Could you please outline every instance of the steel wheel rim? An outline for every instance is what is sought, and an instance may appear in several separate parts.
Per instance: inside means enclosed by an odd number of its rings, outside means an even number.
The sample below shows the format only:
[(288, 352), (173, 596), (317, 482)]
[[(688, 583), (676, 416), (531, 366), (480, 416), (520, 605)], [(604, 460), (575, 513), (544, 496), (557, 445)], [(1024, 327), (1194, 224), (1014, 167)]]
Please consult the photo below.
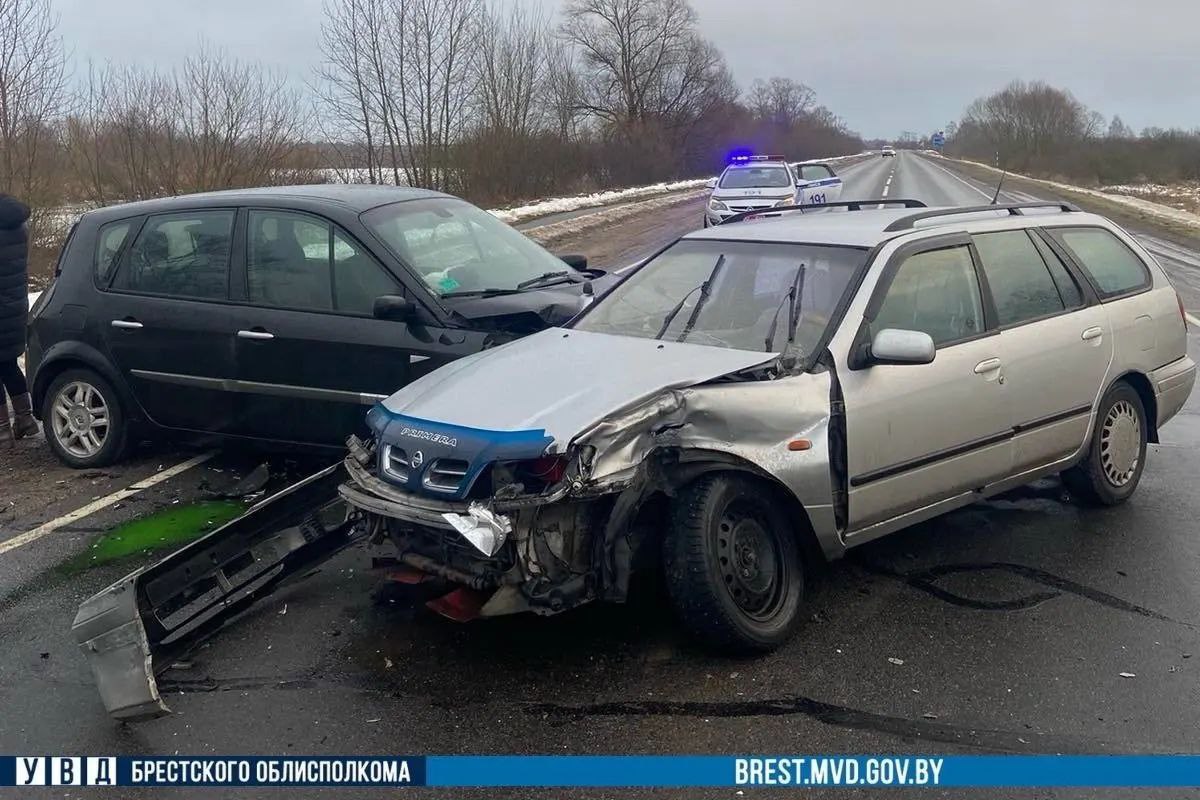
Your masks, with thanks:
[(1100, 462), (1106, 478), (1112, 486), (1119, 488), (1125, 486), (1132, 480), (1140, 463), (1141, 451), (1141, 423), (1138, 413), (1130, 401), (1122, 399), (1111, 406), (1102, 423), (1100, 435)]
[(67, 453), (78, 458), (90, 458), (100, 452), (108, 438), (110, 427), (110, 412), (106, 400), (96, 387), (85, 381), (74, 381), (63, 386), (55, 396), (51, 409), (51, 428), (57, 441)]
[(765, 519), (755, 511), (735, 502), (726, 507), (718, 520), (716, 534), (719, 570), (726, 590), (735, 605), (747, 618), (760, 622), (770, 621), (784, 605), (789, 577), (788, 561), (776, 536)]

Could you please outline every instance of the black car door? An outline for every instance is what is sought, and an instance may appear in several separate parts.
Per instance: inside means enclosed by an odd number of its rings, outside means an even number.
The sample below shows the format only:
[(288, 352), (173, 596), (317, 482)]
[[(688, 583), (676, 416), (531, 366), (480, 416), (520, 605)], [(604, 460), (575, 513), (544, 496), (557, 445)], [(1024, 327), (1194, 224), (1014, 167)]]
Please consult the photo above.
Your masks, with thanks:
[(235, 259), (237, 279), (245, 282), (245, 299), (234, 328), (239, 396), (237, 432), (243, 435), (292, 442), (341, 445), (349, 434), (363, 429), (367, 409), (421, 374), (481, 348), (481, 333), (437, 327), (431, 314), (425, 322), (408, 322), (373, 318), (374, 299), (384, 295), (405, 295), (404, 287), (360, 242), (324, 218), (291, 210), (247, 209), (244, 258)]
[(95, 323), (112, 360), (125, 377), (139, 405), (154, 423), (171, 428), (224, 433), (232, 426), (236, 400), (228, 385), (235, 376), (235, 353), (232, 323), (234, 309), (228, 302), (229, 268), (235, 209), (200, 209), (149, 216), (124, 252), (111, 283), (105, 290)]

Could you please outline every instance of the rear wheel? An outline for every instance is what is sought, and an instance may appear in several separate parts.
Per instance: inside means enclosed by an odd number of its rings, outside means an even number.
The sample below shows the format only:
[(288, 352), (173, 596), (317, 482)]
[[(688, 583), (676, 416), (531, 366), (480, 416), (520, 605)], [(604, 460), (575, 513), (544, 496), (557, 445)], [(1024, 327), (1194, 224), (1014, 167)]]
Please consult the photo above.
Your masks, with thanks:
[(1077, 465), (1063, 473), (1064, 482), (1072, 493), (1085, 503), (1110, 506), (1125, 502), (1133, 493), (1139, 483), (1145, 462), (1148, 428), (1143, 403), (1137, 391), (1127, 383), (1121, 382), (1116, 384), (1106, 393), (1099, 406), (1091, 441), (1084, 459)]
[(804, 591), (803, 562), (797, 536), (766, 486), (760, 482), (739, 475), (715, 475), (700, 479), (678, 495), (672, 509), (672, 529), (664, 544), (664, 566), (669, 593), (686, 628), (702, 642), (723, 650), (737, 652), (764, 652), (778, 647), (792, 635), (800, 619)]
[(70, 369), (57, 376), (50, 385), (42, 405), (42, 418), (45, 435), (50, 448), (61, 461), (74, 468), (93, 468), (112, 464), (124, 455), (128, 438), (126, 420), (116, 392), (109, 382), (90, 369)]

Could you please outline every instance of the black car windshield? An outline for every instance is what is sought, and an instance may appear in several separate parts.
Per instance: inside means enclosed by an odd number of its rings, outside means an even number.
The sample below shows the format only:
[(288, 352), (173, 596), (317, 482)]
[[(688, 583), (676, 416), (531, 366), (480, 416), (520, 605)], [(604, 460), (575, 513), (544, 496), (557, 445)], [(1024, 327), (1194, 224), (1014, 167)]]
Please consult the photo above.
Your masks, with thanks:
[(566, 264), (520, 233), (488, 213), (464, 201), (452, 198), (432, 198), (400, 202), (372, 209), (361, 216), (364, 222), (393, 252), (398, 258), (414, 270), (435, 295), (442, 296), (491, 290), (512, 291), (538, 285), (538, 277), (565, 272), (570, 276), (577, 275)]
[(753, 351), (790, 352), (803, 357), (812, 351), (827, 327), (856, 270), (866, 261), (867, 251), (861, 248), (798, 244), (698, 240), (680, 241), (618, 284), (573, 325), (579, 330), (692, 343)]
[(719, 187), (725, 189), (766, 188), (779, 188), (790, 187), (792, 182), (787, 168), (780, 166), (764, 166), (760, 167), (733, 167), (726, 170), (720, 180)]

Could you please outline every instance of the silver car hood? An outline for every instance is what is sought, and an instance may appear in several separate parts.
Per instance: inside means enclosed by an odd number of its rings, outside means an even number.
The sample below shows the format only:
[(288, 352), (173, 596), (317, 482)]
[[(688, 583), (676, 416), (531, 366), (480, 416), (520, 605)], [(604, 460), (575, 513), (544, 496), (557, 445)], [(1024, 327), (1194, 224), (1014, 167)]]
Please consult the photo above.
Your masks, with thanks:
[(492, 431), (544, 430), (554, 441), (549, 451), (560, 452), (575, 435), (614, 412), (668, 389), (689, 386), (773, 360), (777, 354), (552, 328), (499, 347), (459, 359), (415, 381), (382, 402), (390, 412), (424, 420)]

